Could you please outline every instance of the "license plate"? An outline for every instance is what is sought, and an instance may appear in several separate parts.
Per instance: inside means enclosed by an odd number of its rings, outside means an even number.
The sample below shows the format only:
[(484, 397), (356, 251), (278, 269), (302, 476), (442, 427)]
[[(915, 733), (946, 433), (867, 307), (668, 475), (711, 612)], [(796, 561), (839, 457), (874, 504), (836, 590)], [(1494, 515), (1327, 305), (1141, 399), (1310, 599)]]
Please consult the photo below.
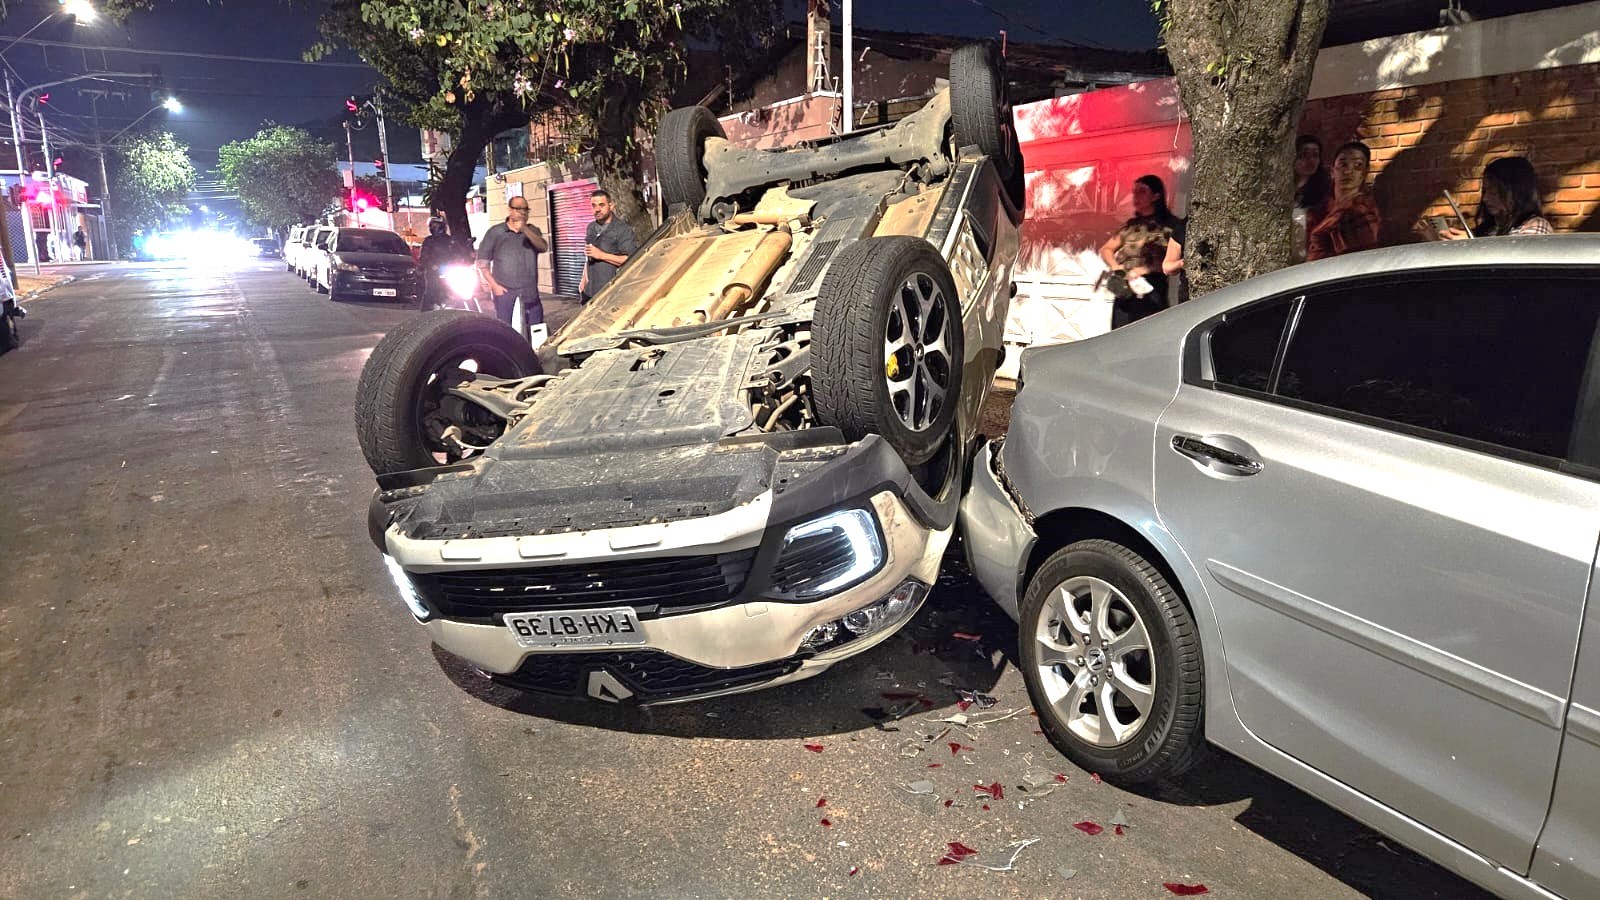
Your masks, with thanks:
[(397, 289), (393, 288), (374, 288), (372, 291), (373, 296), (378, 297), (397, 297)]
[(521, 647), (533, 649), (627, 646), (643, 645), (645, 641), (636, 612), (630, 608), (606, 608), (604, 609), (519, 613), (505, 614), (504, 621)]

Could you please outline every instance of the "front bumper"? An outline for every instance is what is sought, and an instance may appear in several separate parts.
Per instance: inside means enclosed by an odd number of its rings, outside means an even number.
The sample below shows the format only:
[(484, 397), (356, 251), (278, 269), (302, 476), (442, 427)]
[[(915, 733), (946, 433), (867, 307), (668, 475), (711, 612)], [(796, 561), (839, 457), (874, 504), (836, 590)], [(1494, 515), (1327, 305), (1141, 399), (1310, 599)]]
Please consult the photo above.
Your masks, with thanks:
[[(700, 611), (640, 617), (644, 644), (621, 651), (525, 649), (503, 623), (435, 617), (422, 623), (435, 643), (503, 682), (525, 690), (651, 704), (737, 693), (805, 679), (885, 641), (915, 615), (915, 608), (887, 627), (813, 653), (801, 647), (812, 630), (882, 600), (909, 581), (922, 585), (918, 606), (933, 583), (953, 529), (935, 530), (917, 519), (893, 491), (883, 490), (869, 497), (883, 540), (884, 562), (876, 572), (851, 588), (811, 602), (780, 601), (755, 597)], [(494, 565), (538, 569), (540, 559), (564, 564), (676, 557), (690, 550), (699, 555), (748, 552), (782, 536), (789, 523), (769, 525), (770, 493), (723, 514), (693, 520), (561, 534), (446, 540), (412, 539), (395, 525), (384, 532), (385, 547), (404, 570), (413, 573), (470, 571)]]
[(982, 446), (973, 464), (970, 486), (961, 504), (959, 518), (963, 535), (963, 545), (970, 570), (988, 593), (1013, 619), (1020, 619), (1019, 603), (1028, 560), (1037, 539), (1028, 519), (1011, 495), (997, 469), (997, 455), (1001, 442), (990, 442)]
[[(413, 276), (397, 277), (377, 274), (342, 272), (334, 272), (331, 277), (334, 289), (346, 296), (364, 296), (382, 300), (416, 300), (420, 290), (420, 279)], [(394, 296), (378, 296), (373, 293), (378, 289), (396, 291)]]

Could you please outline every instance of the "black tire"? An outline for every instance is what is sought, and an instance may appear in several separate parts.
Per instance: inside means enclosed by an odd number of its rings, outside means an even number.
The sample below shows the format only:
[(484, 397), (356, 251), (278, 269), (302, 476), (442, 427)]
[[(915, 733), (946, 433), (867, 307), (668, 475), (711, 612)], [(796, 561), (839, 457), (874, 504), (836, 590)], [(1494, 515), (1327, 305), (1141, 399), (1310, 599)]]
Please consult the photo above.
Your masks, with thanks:
[[(1080, 767), (1120, 783), (1141, 783), (1178, 775), (1191, 766), (1203, 748), (1203, 675), (1199, 638), (1190, 612), (1159, 570), (1133, 550), (1108, 540), (1084, 540), (1067, 546), (1050, 556), (1030, 581), (1021, 605), (1019, 662), (1043, 732), (1060, 751)], [(1123, 657), (1126, 670), (1154, 673), (1150, 709), (1122, 741), (1111, 746), (1096, 743), (1072, 731), (1060, 708), (1051, 704), (1039, 663), (1041, 650), (1036, 635), (1052, 595), (1072, 578), (1095, 578), (1114, 588), (1137, 613), (1150, 640), (1142, 658), (1137, 650)], [(1066, 665), (1051, 669), (1069, 678)], [(1126, 622), (1127, 612), (1114, 610)], [(1100, 700), (1094, 699), (1096, 716)]]
[[(948, 268), (932, 245), (918, 237), (891, 236), (862, 239), (836, 255), (820, 285), (812, 323), (812, 384), (815, 408), (822, 424), (839, 426), (848, 440), (857, 441), (869, 434), (880, 434), (911, 467), (932, 459), (950, 437), (960, 400), (963, 374), (963, 332), (959, 299)], [(903, 336), (932, 324), (943, 329), (943, 354), (925, 354), (917, 349), (896, 354), (892, 370), (885, 343), (893, 339), (896, 318)], [(940, 295), (923, 322), (909, 323), (901, 302), (914, 281), (923, 288), (936, 288)], [(945, 396), (934, 410), (919, 401), (929, 396), (916, 390), (922, 376), (945, 378)], [(888, 383), (910, 364), (910, 390), (898, 405)], [(909, 411), (924, 422), (920, 428), (902, 418)]]
[(443, 380), (429, 377), (454, 368), (454, 363), (467, 358), (476, 360), (479, 374), (512, 379), (541, 373), (540, 365), (530, 345), (509, 325), (487, 316), (462, 310), (435, 310), (411, 318), (386, 335), (374, 349), (364, 367), (358, 383), (355, 416), (358, 440), (371, 469), (379, 475), (447, 464), (456, 458), (438, 458), (449, 451), (425, 432), (425, 415), (437, 408)]
[(0, 306), (0, 354), (20, 347), (20, 330), (14, 317), (4, 308)]
[(682, 204), (694, 211), (706, 198), (706, 172), (703, 160), (705, 142), (710, 137), (725, 138), (725, 131), (710, 110), (702, 106), (692, 106), (672, 110), (663, 116), (658, 129), (654, 151), (658, 178), (665, 207), (672, 215), (675, 206)]
[(1025, 202), (1025, 187), (1022, 157), (1009, 102), (1004, 63), (997, 44), (991, 40), (958, 47), (951, 55), (950, 76), (951, 119), (957, 146), (975, 145), (992, 160), (1009, 197), (1020, 212)]

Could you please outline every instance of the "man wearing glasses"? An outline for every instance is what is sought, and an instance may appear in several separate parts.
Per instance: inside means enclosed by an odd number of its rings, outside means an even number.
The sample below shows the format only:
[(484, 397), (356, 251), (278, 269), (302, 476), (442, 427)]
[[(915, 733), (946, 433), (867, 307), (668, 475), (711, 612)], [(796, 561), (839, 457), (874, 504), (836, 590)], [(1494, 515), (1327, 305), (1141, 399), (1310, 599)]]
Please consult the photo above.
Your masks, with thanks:
[(549, 249), (548, 242), (537, 227), (529, 223), (529, 205), (524, 197), (511, 197), (506, 222), (490, 227), (480, 243), (477, 255), (478, 267), (484, 275), (492, 293), (497, 318), (511, 324), (516, 301), (521, 299), (524, 310), (523, 332), (525, 338), (530, 337), (531, 326), (543, 324), (544, 314), (538, 287), (538, 256)]

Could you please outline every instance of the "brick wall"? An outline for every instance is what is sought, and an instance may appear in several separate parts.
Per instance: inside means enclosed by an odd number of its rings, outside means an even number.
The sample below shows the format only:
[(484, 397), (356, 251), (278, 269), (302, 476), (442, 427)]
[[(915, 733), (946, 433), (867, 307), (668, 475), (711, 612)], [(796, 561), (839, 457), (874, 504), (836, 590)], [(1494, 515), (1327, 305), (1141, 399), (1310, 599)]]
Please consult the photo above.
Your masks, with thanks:
[(1337, 145), (1354, 138), (1373, 148), (1373, 190), (1384, 216), (1386, 244), (1417, 240), (1411, 229), (1420, 218), (1451, 213), (1442, 191), (1452, 191), (1471, 220), (1479, 201), (1482, 169), (1490, 160), (1507, 155), (1527, 155), (1539, 173), (1545, 212), (1558, 231), (1600, 231), (1600, 63), (1529, 71), (1307, 101), (1301, 131), (1322, 138), (1329, 161)]

